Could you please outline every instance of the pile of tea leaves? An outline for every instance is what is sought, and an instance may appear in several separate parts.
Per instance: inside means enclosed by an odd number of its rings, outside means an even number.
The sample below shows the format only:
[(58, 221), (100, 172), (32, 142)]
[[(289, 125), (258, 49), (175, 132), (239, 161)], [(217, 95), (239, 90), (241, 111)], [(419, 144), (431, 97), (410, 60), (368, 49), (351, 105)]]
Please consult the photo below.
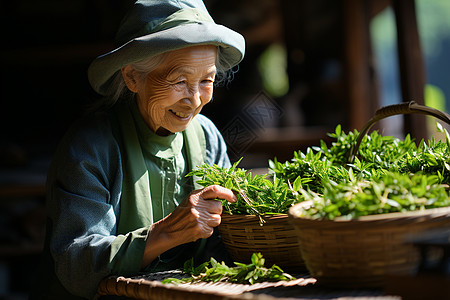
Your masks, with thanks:
[(167, 278), (161, 282), (165, 284), (170, 283), (176, 284), (206, 282), (227, 282), (245, 284), (253, 284), (263, 282), (271, 282), (295, 280), (295, 278), (289, 274), (284, 272), (281, 268), (273, 264), (271, 268), (264, 267), (265, 261), (261, 253), (253, 253), (251, 259), (251, 263), (247, 264), (236, 262), (234, 267), (229, 267), (223, 262), (219, 263), (212, 257), (209, 262), (206, 262), (196, 267), (193, 266), (193, 259), (189, 260), (184, 263), (183, 272), (190, 277), (180, 279), (176, 278)]
[(349, 177), (342, 169), (351, 169), (358, 178), (370, 180), (373, 176), (377, 176), (387, 171), (409, 174), (420, 172), (424, 174), (437, 175), (440, 183), (450, 184), (450, 149), (448, 133), (441, 125), (437, 127), (446, 134), (447, 138), (446, 142), (438, 141), (431, 139), (426, 144), (423, 140), (417, 145), (408, 135), (402, 140), (392, 136), (383, 136), (377, 130), (363, 138), (353, 162), (348, 164), (350, 151), (355, 144), (359, 134), (356, 130), (346, 133), (341, 130), (341, 126), (337, 126), (335, 132), (328, 135), (334, 139), (330, 147), (322, 140), (319, 147), (315, 146), (307, 148), (306, 153), (300, 151), (294, 152), (292, 160), (281, 163), (275, 159), (269, 161), (269, 167), (279, 180), (292, 181), (299, 177), (302, 178), (303, 187), (317, 193), (321, 193), (324, 186), (322, 182), (330, 180), (337, 182), (345, 181)]
[(323, 194), (315, 193), (309, 190), (300, 189), (305, 200), (312, 200), (312, 205), (307, 209), (303, 211), (301, 216), (316, 219), (334, 219), (337, 217), (344, 219), (354, 219), (363, 216), (399, 212), (405, 212), (450, 206), (450, 199), (445, 185), (439, 184), (438, 176), (434, 175), (426, 175), (418, 173), (412, 175), (396, 173), (388, 172), (372, 177), (371, 180), (359, 180), (353, 179), (349, 181), (336, 183), (329, 181), (324, 183)]

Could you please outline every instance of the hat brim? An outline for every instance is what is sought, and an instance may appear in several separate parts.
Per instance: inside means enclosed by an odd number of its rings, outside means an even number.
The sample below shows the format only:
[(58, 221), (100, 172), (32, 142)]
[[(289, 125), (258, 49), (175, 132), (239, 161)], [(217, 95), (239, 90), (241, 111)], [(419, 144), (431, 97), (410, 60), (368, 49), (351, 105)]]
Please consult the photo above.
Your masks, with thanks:
[(220, 46), (219, 49), (222, 60), (226, 61), (231, 68), (236, 65), (243, 59), (245, 52), (245, 41), (242, 35), (224, 26), (213, 23), (206, 23), (200, 23), (188, 24), (171, 28), (144, 36), (134, 39), (114, 50), (98, 57), (92, 62), (88, 69), (88, 78), (91, 85), (99, 94), (106, 95), (113, 75), (123, 67), (129, 64), (166, 52), (196, 45), (211, 45)]

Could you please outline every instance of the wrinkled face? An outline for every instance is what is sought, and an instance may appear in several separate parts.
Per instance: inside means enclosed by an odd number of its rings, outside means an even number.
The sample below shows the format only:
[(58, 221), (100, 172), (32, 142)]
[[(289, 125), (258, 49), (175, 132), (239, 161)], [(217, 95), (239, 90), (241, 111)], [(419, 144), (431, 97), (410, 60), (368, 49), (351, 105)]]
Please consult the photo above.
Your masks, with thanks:
[(216, 47), (212, 46), (195, 46), (173, 51), (169, 53), (161, 64), (155, 70), (150, 73), (144, 81), (137, 84), (136, 89), (137, 101), (140, 112), (149, 127), (155, 132), (162, 135), (178, 132), (185, 130), (194, 116), (200, 112), (203, 106), (211, 100), (213, 92), (213, 85), (216, 72)]

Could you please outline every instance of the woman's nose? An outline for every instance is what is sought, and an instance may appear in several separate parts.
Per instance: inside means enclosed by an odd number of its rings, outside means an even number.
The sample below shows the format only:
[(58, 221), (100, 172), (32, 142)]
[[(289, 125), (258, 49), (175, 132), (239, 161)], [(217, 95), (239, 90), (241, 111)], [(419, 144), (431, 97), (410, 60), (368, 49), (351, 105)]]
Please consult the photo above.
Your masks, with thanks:
[(196, 108), (197, 106), (198, 108), (201, 104), (201, 92), (199, 86), (190, 86), (189, 89), (189, 105)]

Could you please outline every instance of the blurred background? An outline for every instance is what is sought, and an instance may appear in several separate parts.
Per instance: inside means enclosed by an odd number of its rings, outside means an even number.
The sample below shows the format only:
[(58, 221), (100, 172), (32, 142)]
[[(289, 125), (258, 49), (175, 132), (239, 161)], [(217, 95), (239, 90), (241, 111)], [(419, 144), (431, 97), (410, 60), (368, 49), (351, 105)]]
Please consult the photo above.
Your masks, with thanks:
[[(450, 106), (450, 2), (446, 0), (306, 0), (291, 1), (285, 0), (206, 0), (205, 4), (216, 22), (227, 26), (243, 34), (247, 43), (246, 58), (235, 70), (233, 81), (216, 89), (213, 100), (202, 112), (215, 122), (228, 144), (229, 156), (233, 162), (243, 157), (240, 167), (257, 170), (267, 168), (269, 159), (288, 160), (295, 151), (316, 145), (322, 140), (329, 141), (327, 134), (340, 125), (345, 130), (361, 129), (379, 107), (411, 100), (446, 111)], [(83, 114), (86, 106), (98, 97), (89, 85), (86, 75), (87, 67), (94, 58), (113, 49), (113, 38), (122, 17), (134, 0), (18, 0), (0, 2), (0, 14), (2, 45), (0, 49), (0, 126), (0, 299), (25, 299), (42, 245), (45, 228), (44, 188), (47, 169), (58, 141), (74, 120)], [(386, 134), (402, 137), (408, 132), (418, 139), (436, 136), (435, 121), (421, 116), (398, 116), (383, 120), (375, 126)]]

